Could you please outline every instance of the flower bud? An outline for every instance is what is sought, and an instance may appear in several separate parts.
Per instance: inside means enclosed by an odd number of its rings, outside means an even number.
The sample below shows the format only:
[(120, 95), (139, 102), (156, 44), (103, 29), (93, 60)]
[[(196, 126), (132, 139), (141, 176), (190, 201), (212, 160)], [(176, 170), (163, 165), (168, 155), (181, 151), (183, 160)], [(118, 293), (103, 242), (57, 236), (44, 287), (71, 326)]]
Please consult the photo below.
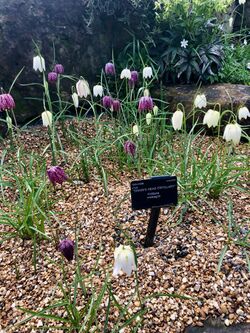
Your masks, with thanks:
[(117, 100), (113, 100), (111, 109), (112, 111), (117, 112), (120, 110), (121, 106), (121, 105), (120, 101), (116, 99)]
[(138, 82), (139, 78), (139, 75), (137, 71), (131, 71), (131, 80), (130, 78), (129, 83), (130, 87), (134, 87)]
[(53, 83), (57, 81), (58, 76), (56, 72), (52, 72), (48, 73), (48, 81), (51, 83)]
[(135, 156), (136, 152), (136, 146), (133, 142), (128, 140), (128, 142), (127, 140), (124, 144), (124, 150), (125, 152), (133, 157)]
[(104, 96), (102, 100), (102, 104), (105, 108), (110, 109), (112, 107), (113, 101), (112, 97), (110, 96)]
[(64, 72), (64, 68), (62, 64), (57, 64), (54, 66), (54, 70), (53, 71), (58, 74), (63, 74)]
[(106, 64), (105, 67), (105, 73), (108, 75), (115, 75), (115, 67), (113, 63), (110, 62)]
[(153, 108), (153, 112), (154, 116), (157, 116), (158, 114), (159, 109), (158, 106), (155, 105)]
[(152, 114), (151, 113), (147, 113), (146, 116), (146, 121), (147, 125), (151, 125), (150, 124), (152, 120)]
[(79, 101), (78, 94), (74, 92), (72, 95), (73, 105), (74, 103), (75, 108), (78, 108), (79, 106)]

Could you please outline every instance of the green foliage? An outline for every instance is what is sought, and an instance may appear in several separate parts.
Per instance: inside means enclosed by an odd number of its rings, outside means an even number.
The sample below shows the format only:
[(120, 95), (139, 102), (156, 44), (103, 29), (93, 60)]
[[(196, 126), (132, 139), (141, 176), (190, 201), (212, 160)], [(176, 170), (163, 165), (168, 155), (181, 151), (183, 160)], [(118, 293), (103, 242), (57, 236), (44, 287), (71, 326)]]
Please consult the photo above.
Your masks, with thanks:
[(225, 56), (222, 63), (222, 66), (218, 74), (214, 77), (213, 82), (220, 82), (236, 84), (243, 84), (250, 85), (250, 71), (247, 67), (247, 64), (250, 60), (250, 45), (243, 45), (238, 43), (234, 46), (233, 44), (225, 47)]

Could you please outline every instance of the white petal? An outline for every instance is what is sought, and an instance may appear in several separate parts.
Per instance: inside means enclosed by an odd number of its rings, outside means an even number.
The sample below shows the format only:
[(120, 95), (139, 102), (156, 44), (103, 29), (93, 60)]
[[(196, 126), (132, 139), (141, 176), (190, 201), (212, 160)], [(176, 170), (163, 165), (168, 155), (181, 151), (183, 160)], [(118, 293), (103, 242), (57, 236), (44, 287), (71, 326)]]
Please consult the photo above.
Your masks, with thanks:
[(51, 112), (49, 111), (45, 111), (41, 114), (42, 118), (43, 126), (47, 127), (52, 125), (52, 121), (53, 117)]

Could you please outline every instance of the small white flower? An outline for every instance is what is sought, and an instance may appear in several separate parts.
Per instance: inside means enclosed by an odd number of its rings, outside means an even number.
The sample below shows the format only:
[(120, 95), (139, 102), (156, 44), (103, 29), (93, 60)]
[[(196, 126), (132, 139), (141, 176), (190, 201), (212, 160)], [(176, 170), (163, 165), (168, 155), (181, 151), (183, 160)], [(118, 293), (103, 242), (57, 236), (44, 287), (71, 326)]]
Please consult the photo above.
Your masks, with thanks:
[(150, 93), (148, 89), (145, 89), (144, 92), (144, 97), (149, 97), (150, 95)]
[(151, 125), (150, 124), (152, 120), (152, 114), (151, 113), (147, 113), (146, 116), (146, 121), (147, 125)]
[(73, 105), (74, 103), (75, 108), (78, 108), (79, 106), (79, 101), (78, 94), (74, 92), (72, 95)]
[(95, 85), (93, 88), (93, 95), (96, 97), (100, 96), (101, 98), (103, 95), (103, 87), (100, 85)]
[(227, 124), (224, 131), (223, 138), (224, 139), (228, 142), (232, 141), (235, 145), (239, 144), (241, 136), (241, 127), (236, 123), (232, 124)]
[(38, 56), (33, 57), (33, 68), (35, 71), (39, 70), (41, 72), (45, 71), (45, 61), (43, 57), (38, 55)]
[(47, 127), (52, 125), (52, 121), (53, 117), (51, 112), (49, 111), (45, 111), (41, 113), (42, 118), (43, 126)]
[(249, 69), (250, 71), (250, 62), (248, 62), (246, 66), (248, 70)]
[(229, 26), (230, 28), (233, 27), (233, 19), (234, 21), (233, 17), (230, 17), (229, 20)]
[(209, 128), (212, 127), (216, 127), (218, 125), (220, 117), (220, 113), (217, 111), (210, 109), (206, 112), (206, 113), (203, 119), (203, 123), (205, 125), (206, 123)]
[(86, 99), (89, 94), (90, 96), (90, 90), (89, 85), (87, 81), (83, 79), (80, 79), (76, 84), (76, 89), (77, 93), (80, 98), (85, 97)]
[(153, 108), (153, 112), (154, 116), (157, 116), (158, 114), (159, 109), (158, 106), (155, 105)]
[(143, 70), (143, 78), (147, 79), (148, 77), (149, 79), (153, 76), (153, 72), (151, 67), (145, 67)]
[(129, 69), (125, 68), (126, 69), (123, 69), (120, 75), (120, 78), (123, 79), (125, 78), (130, 80), (131, 78), (131, 71)]
[(238, 109), (238, 116), (239, 120), (243, 119), (247, 119), (247, 117), (250, 117), (250, 113), (248, 108), (246, 107), (242, 107)]
[(239, 4), (242, 5), (240, 4), (245, 4), (246, 2), (246, 0), (239, 0)]
[(137, 136), (139, 135), (139, 129), (138, 125), (134, 124), (136, 125), (133, 125), (132, 129), (132, 133)]
[(188, 45), (188, 40), (184, 39), (181, 41), (181, 46), (182, 48), (186, 48)]
[(230, 45), (230, 46), (233, 51), (235, 49), (235, 45), (233, 44)]
[(195, 99), (194, 102), (195, 109), (196, 108), (200, 108), (198, 109), (205, 108), (207, 106), (207, 102), (205, 94), (198, 94)]
[(246, 37), (243, 41), (243, 43), (246, 47), (247, 43), (247, 41)]
[(129, 276), (130, 276), (133, 270), (136, 270), (135, 257), (134, 253), (131, 247), (129, 246), (120, 245), (119, 247), (115, 249), (114, 254), (115, 261), (114, 266), (113, 275), (115, 276), (119, 274), (121, 270)]
[(183, 117), (184, 115), (182, 111), (180, 110), (176, 110), (178, 111), (175, 111), (172, 117), (172, 123), (174, 130), (181, 130), (183, 121)]

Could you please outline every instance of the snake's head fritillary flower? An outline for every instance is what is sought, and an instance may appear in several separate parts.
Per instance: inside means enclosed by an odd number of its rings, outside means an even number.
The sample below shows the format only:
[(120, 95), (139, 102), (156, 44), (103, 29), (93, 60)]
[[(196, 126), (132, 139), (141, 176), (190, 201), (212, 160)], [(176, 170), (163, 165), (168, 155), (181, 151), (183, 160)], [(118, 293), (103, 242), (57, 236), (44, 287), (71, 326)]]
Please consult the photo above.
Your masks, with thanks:
[(139, 128), (137, 124), (135, 124), (134, 126), (133, 124), (132, 131), (132, 132), (135, 136), (139, 136)]
[(213, 127), (219, 126), (218, 125), (220, 117), (220, 112), (219, 112), (215, 110), (209, 109), (205, 114), (205, 115), (203, 119), (203, 125), (207, 124), (208, 128)]
[(129, 246), (120, 245), (119, 247), (115, 249), (114, 255), (115, 261), (114, 266), (113, 275), (116, 276), (122, 271), (125, 273), (129, 276), (130, 276), (133, 270), (136, 271), (135, 255), (131, 247)]
[(55, 72), (49, 72), (48, 75), (48, 81), (51, 83), (55, 83), (56, 82), (58, 78), (58, 74)]
[(158, 114), (159, 109), (158, 106), (155, 105), (153, 108), (153, 112), (154, 116), (157, 116)]
[(51, 112), (49, 111), (43, 111), (41, 115), (44, 128), (45, 127), (52, 126), (53, 116)]
[(149, 96), (144, 96), (140, 98), (139, 103), (138, 110), (141, 111), (149, 111), (153, 110), (153, 101), (151, 97)]
[(120, 78), (123, 79), (125, 78), (126, 79), (130, 80), (131, 78), (131, 72), (128, 68), (124, 68), (126, 69), (123, 69), (120, 75)]
[(36, 72), (37, 70), (41, 72), (42, 72), (46, 70), (45, 67), (45, 62), (44, 58), (40, 55), (36, 55), (38, 56), (33, 57), (33, 68)]
[(124, 150), (125, 152), (133, 157), (135, 156), (136, 152), (136, 146), (133, 142), (128, 140), (128, 142), (127, 140), (124, 144)]
[(115, 67), (113, 63), (110, 62), (106, 64), (105, 67), (105, 73), (108, 75), (115, 75)]
[(61, 241), (58, 247), (59, 251), (63, 254), (65, 258), (69, 261), (73, 260), (74, 254), (74, 248), (75, 246), (73, 241), (69, 239), (65, 239)]
[(149, 79), (153, 77), (153, 73), (152, 68), (148, 66), (149, 67), (145, 67), (143, 70), (143, 78), (145, 79)]
[(139, 73), (136, 71), (131, 71), (131, 80), (130, 78), (129, 83), (130, 87), (134, 87), (138, 82), (139, 78)]
[(239, 144), (241, 137), (241, 127), (236, 123), (230, 123), (232, 124), (227, 124), (224, 131), (223, 138), (224, 139), (228, 142), (232, 141), (234, 145), (235, 145)]
[(239, 4), (242, 5), (240, 4), (245, 4), (246, 2), (246, 0), (239, 0)]
[(146, 116), (146, 121), (147, 125), (151, 125), (150, 124), (152, 120), (152, 114), (151, 113), (147, 113)]
[(82, 98), (82, 97), (87, 98), (88, 95), (90, 95), (90, 90), (88, 82), (84, 79), (80, 79), (76, 84), (76, 90), (79, 97)]
[(102, 85), (95, 85), (93, 88), (93, 95), (96, 97), (100, 96), (101, 98), (103, 95), (103, 89)]
[(72, 95), (72, 98), (75, 109), (76, 108), (80, 107), (79, 106), (79, 98), (77, 93), (75, 91)]
[(113, 100), (111, 96), (104, 96), (102, 99), (102, 103), (103, 107), (108, 108), (106, 109), (111, 109), (113, 102)]
[(12, 94), (7, 93), (6, 95), (5, 93), (0, 95), (0, 111), (9, 110), (13, 110), (15, 107), (15, 102), (12, 96), (10, 95)]
[(184, 114), (183, 113), (181, 110), (176, 110), (173, 115), (172, 118), (172, 123), (174, 130), (181, 130), (182, 127)]
[(53, 71), (58, 74), (63, 74), (64, 72), (64, 68), (62, 64), (57, 64), (54, 66), (54, 70)]
[(121, 106), (121, 104), (119, 100), (117, 99), (113, 100), (112, 103), (111, 110), (115, 112), (118, 112), (120, 110)]
[(238, 116), (239, 120), (243, 119), (247, 119), (247, 117), (250, 117), (250, 113), (248, 108), (244, 106), (244, 107), (239, 108), (238, 111)]
[(49, 179), (53, 185), (54, 186), (55, 186), (57, 182), (58, 184), (62, 185), (62, 183), (68, 179), (68, 178), (64, 170), (59, 166), (52, 166), (47, 170), (47, 174)]
[(196, 108), (200, 108), (198, 109), (205, 108), (206, 108), (207, 104), (207, 100), (205, 94), (198, 94), (195, 99), (194, 102), (195, 109)]

